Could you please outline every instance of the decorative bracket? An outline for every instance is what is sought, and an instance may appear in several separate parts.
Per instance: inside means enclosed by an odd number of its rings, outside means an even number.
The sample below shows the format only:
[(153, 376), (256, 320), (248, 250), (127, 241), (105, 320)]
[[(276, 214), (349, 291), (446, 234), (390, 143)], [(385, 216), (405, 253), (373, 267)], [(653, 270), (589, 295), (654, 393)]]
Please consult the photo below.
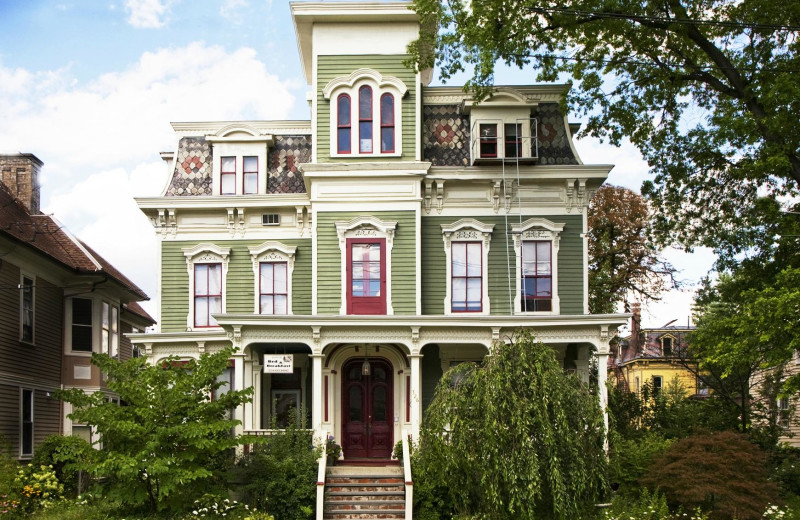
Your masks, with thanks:
[(419, 341), (419, 327), (411, 327), (411, 337), (412, 343), (415, 349), (417, 348)]
[(566, 200), (565, 200), (567, 212), (569, 213), (575, 203), (575, 183), (576, 179), (572, 178), (573, 179), (566, 179)]
[(436, 180), (436, 187), (437, 193), (436, 197), (437, 203), (437, 213), (441, 213), (443, 208), (444, 194), (444, 180)]
[(423, 186), (423, 191), (424, 195), (423, 200), (423, 204), (426, 214), (430, 213), (432, 200), (433, 180), (425, 179)]
[(321, 337), (321, 327), (319, 326), (312, 326), (312, 338), (316, 346), (319, 346), (320, 341)]
[(498, 213), (499, 209), (500, 194), (501, 186), (501, 181), (498, 180), (493, 183), (493, 192), (492, 196), (493, 204), (493, 209), (495, 213)]

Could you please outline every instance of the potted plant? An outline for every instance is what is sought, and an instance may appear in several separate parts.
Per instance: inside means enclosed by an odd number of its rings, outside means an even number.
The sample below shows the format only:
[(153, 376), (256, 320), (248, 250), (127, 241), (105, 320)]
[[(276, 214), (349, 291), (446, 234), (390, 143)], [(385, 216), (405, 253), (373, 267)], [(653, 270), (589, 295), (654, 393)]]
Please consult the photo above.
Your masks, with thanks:
[(329, 436), (326, 441), (327, 465), (331, 466), (335, 464), (341, 454), (342, 450), (340, 445), (336, 443), (333, 436)]

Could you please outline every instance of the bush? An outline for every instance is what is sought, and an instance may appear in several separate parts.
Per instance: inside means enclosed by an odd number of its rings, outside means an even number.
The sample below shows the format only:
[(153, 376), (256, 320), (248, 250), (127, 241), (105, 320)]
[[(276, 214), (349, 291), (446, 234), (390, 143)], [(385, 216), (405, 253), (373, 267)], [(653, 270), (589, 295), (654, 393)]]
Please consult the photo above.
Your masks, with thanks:
[(765, 453), (757, 446), (748, 441), (746, 436), (731, 432), (707, 434), (697, 434), (675, 442), (660, 457), (656, 458), (641, 481), (646, 487), (664, 492), (671, 507), (692, 510), (698, 508), (708, 511), (712, 519), (728, 520), (734, 518), (741, 520), (759, 520), (767, 505), (776, 501), (779, 488), (772, 482), (768, 481), (767, 460)]
[(619, 484), (619, 494), (625, 496), (635, 495), (640, 488), (639, 481), (653, 462), (654, 458), (661, 456), (673, 441), (663, 438), (660, 433), (645, 432), (638, 437), (631, 439), (625, 439), (617, 434), (612, 436), (610, 455), (610, 464), (612, 483)]
[(86, 485), (85, 474), (75, 466), (85, 462), (95, 455), (95, 451), (88, 442), (83, 439), (73, 436), (64, 436), (56, 434), (47, 437), (37, 449), (31, 462), (33, 466), (52, 466), (58, 479), (64, 486), (65, 496), (76, 496), (82, 492)]
[(657, 492), (650, 492), (646, 489), (642, 489), (637, 499), (630, 499), (619, 496), (615, 497), (611, 509), (606, 511), (603, 516), (604, 520), (707, 520), (708, 516), (697, 510), (694, 514), (690, 515), (679, 512), (674, 514), (670, 512), (665, 496)]
[(318, 462), (322, 449), (313, 447), (312, 432), (291, 427), (272, 436), (259, 439), (252, 452), (240, 458), (233, 471), (234, 482), (238, 483), (236, 490), (242, 502), (253, 508), (266, 512), (281, 520), (303, 520), (312, 518), (316, 497), (316, 487)]

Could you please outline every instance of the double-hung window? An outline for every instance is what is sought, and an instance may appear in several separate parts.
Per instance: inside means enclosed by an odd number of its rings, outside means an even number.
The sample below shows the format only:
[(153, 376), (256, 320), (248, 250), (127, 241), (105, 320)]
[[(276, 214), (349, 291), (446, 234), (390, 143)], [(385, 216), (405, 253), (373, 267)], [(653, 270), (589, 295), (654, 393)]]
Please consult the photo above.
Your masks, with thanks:
[(243, 156), (243, 194), (254, 194), (258, 193), (258, 156)]
[(102, 344), (102, 351), (112, 357), (117, 357), (119, 353), (119, 335), (118, 312), (118, 308), (106, 302), (102, 302), (102, 336), (101, 340)]
[(366, 154), (373, 153), (373, 111), (372, 88), (368, 86), (362, 86), (359, 90), (359, 153)]
[(21, 389), (20, 445), (20, 455), (23, 457), (28, 457), (33, 455), (34, 447), (34, 391), (31, 389)]
[(552, 311), (552, 278), (551, 245), (550, 241), (522, 241), (522, 278), (521, 282), (522, 292), (522, 312), (535, 312)]
[(234, 156), (221, 157), (220, 182), (220, 195), (232, 195), (236, 193), (236, 157)]
[(348, 260), (348, 314), (386, 314), (386, 297), (385, 288), (386, 282), (385, 259), (385, 239), (349, 239), (347, 244)]
[(194, 325), (197, 327), (208, 327), (217, 326), (217, 323), (212, 314), (217, 314), (222, 312), (222, 265), (218, 263), (211, 264), (195, 264), (194, 269)]
[(92, 323), (93, 303), (91, 299), (79, 298), (72, 298), (71, 303), (71, 347), (72, 351), (87, 352), (92, 352), (93, 348), (92, 329)]
[(479, 150), (481, 158), (496, 158), (498, 155), (498, 139), (497, 124), (479, 124), (479, 130), (480, 134), (479, 141)]
[(286, 262), (261, 262), (259, 270), (260, 272), (260, 314), (273, 315), (284, 315), (288, 313), (288, 296), (287, 275), (288, 271)]
[(451, 308), (453, 312), (478, 312), (482, 310), (482, 287), (483, 283), (482, 272), (482, 244), (478, 242), (454, 242), (451, 246), (451, 275), (452, 291)]
[(33, 279), (23, 275), (21, 283), (21, 329), (20, 338), (22, 342), (33, 343), (34, 339), (34, 283)]
[(381, 140), (381, 153), (393, 153), (395, 150), (395, 140), (394, 97), (391, 93), (386, 93), (381, 96), (380, 103)]
[(505, 124), (504, 126), (505, 158), (517, 158), (522, 156), (522, 124)]

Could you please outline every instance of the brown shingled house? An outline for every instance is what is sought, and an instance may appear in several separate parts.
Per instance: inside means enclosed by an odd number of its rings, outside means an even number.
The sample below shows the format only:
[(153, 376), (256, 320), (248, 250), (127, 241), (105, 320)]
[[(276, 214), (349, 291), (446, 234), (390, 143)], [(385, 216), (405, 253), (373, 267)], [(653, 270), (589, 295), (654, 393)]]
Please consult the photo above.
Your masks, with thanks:
[(43, 162), (31, 154), (0, 155), (0, 310), (0, 436), (11, 445), (12, 454), (23, 460), (32, 457), (37, 445), (48, 435), (53, 433), (74, 434), (88, 437), (90, 432), (86, 426), (70, 423), (67, 406), (52, 398), (52, 392), (62, 388), (80, 387), (90, 392), (107, 391), (96, 367), (90, 365), (91, 352), (105, 352), (123, 359), (137, 355), (125, 334), (142, 331), (155, 322), (138, 303), (149, 298), (142, 290), (84, 243), (72, 235), (52, 217), (40, 212), (37, 176)]

